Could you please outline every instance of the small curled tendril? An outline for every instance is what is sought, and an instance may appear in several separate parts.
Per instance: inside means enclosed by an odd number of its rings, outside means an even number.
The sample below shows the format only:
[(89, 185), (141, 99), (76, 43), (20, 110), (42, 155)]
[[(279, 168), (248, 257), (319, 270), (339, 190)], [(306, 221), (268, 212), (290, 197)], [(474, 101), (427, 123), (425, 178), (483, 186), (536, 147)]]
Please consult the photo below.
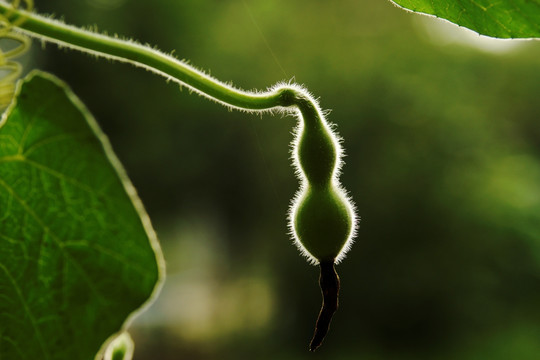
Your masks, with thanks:
[[(24, 17), (18, 17), (12, 21), (12, 13), (8, 11), (6, 14), (0, 14), (0, 41), (6, 39), (15, 42), (16, 46), (7, 50), (0, 48), (0, 110), (5, 109), (11, 101), (15, 90), (15, 83), (22, 73), (22, 65), (13, 59), (22, 55), (27, 52), (30, 45), (30, 38), (14, 31), (12, 28), (18, 26), (24, 22)], [(12, 9), (16, 9), (23, 5), (30, 12), (33, 8), (33, 0), (13, 0), (11, 3)]]

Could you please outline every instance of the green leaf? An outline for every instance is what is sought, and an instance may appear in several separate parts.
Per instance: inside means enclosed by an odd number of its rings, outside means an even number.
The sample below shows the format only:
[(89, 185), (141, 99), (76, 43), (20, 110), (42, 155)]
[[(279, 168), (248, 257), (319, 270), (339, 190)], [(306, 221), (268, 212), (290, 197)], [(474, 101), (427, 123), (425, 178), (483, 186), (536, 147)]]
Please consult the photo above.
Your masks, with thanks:
[(0, 127), (0, 360), (27, 359), (92, 359), (110, 337), (125, 328), (127, 318), (151, 297), (161, 276), (161, 254), (149, 221), (130, 183), (95, 121), (77, 98), (62, 82), (45, 73), (33, 72), (19, 86), (15, 100), (6, 112)]
[(529, 38), (540, 37), (540, 0), (461, 0), (457, 1), (453, 0), (393, 0), (398, 6), (417, 12), (434, 15), (488, 36), (500, 38)]

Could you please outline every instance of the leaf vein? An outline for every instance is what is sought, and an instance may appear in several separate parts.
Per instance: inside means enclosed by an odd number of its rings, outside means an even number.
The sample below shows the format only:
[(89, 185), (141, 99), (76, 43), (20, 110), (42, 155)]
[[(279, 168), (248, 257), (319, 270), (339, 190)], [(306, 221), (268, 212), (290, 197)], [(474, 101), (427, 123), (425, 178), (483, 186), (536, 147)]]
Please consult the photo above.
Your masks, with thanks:
[(9, 271), (4, 265), (0, 263), (0, 269), (2, 269), (6, 276), (9, 280), (13, 287), (21, 303), (26, 314), (29, 318), (36, 335), (39, 344), (43, 354), (46, 359), (50, 359), (50, 355), (47, 351), (43, 337), (43, 335), (37, 324), (37, 322), (24, 297), (20, 288), (13, 277)]
[(32, 217), (36, 221), (46, 234), (50, 235), (57, 245), (59, 249), (61, 249), (63, 255), (72, 263), (74, 267), (80, 274), (87, 284), (89, 288), (97, 297), (100, 302), (105, 303), (107, 302), (105, 297), (102, 296), (99, 292), (94, 286), (89, 277), (84, 270), (71, 256), (68, 252), (66, 252), (61, 240), (58, 236), (51, 231), (51, 230), (44, 222), (28, 205), (22, 198), (18, 196), (12, 188), (1, 179), (0, 180), (0, 186), (4, 187), (15, 199), (22, 207), (28, 215)]

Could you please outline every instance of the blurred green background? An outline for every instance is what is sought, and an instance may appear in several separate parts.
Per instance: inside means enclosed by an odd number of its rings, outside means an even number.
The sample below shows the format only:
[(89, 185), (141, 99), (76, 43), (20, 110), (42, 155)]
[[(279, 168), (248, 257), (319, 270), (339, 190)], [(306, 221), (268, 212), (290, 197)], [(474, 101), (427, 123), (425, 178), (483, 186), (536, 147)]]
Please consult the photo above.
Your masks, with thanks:
[(338, 269), (342, 282), (341, 305), (323, 347), (315, 354), (307, 351), (321, 300), (317, 282), (318, 270), (301, 259), (287, 234), (286, 211), (298, 184), (290, 167), (289, 150), (294, 118), (264, 115), (260, 117), (227, 110), (142, 70), (35, 43), (27, 69), (35, 67), (52, 72), (70, 84), (102, 125), (141, 196), (161, 240), (168, 266), (168, 279), (157, 302), (133, 323), (131, 331), (136, 343), (135, 359), (340, 359), (540, 359), (540, 43), (531, 41), (487, 43), (475, 35), (457, 33), (458, 27), (402, 11), (387, 1), (315, 0), (179, 0), (37, 0), (36, 9), (73, 23), (131, 37), (177, 55), (218, 78), (246, 89), (264, 89), (279, 81), (293, 78), (319, 97), (323, 108), (332, 109), (329, 119), (337, 124), (347, 153), (342, 182), (354, 199), (362, 220), (355, 246)]

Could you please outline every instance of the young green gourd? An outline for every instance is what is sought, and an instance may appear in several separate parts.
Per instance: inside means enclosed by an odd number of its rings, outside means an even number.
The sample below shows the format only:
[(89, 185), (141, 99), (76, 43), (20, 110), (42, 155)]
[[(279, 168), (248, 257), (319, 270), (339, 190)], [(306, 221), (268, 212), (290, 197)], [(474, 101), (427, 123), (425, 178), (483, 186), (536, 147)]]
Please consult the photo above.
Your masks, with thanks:
[(342, 260), (352, 243), (356, 230), (356, 218), (354, 206), (338, 180), (343, 155), (339, 139), (327, 122), (316, 101), (304, 89), (294, 92), (294, 102), (298, 110), (299, 123), (293, 145), (293, 163), (300, 181), (300, 188), (293, 200), (289, 215), (289, 226), (296, 245), (304, 256), (312, 263), (320, 265), (320, 284), (323, 297), (323, 304), (316, 325), (315, 333), (310, 345), (310, 350), (315, 351), (321, 344), (328, 330), (331, 319), (338, 306), (339, 278), (333, 265)]

